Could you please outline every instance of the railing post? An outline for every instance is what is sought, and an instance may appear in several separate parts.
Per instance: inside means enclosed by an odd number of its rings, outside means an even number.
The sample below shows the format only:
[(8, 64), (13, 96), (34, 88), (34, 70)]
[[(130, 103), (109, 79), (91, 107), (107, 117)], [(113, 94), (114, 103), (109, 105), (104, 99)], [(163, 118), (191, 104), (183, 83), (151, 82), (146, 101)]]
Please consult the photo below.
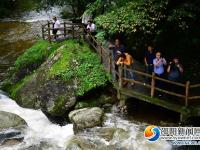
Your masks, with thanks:
[(121, 65), (120, 64), (118, 68), (119, 74), (119, 89), (123, 88), (122, 87), (123, 75), (123, 66)]
[(155, 91), (155, 73), (153, 71), (152, 75), (151, 86), (151, 97), (154, 97)]
[(64, 37), (66, 37), (66, 22), (64, 22)]
[(44, 25), (42, 25), (42, 38), (45, 39), (44, 32)]
[(185, 96), (185, 105), (187, 108), (188, 104), (189, 92), (190, 85), (190, 81), (187, 81), (186, 83)]
[(75, 34), (74, 31), (75, 33), (74, 28), (74, 24), (72, 22), (72, 36), (74, 40), (75, 36)]
[(51, 38), (49, 37), (51, 37), (50, 32), (50, 23), (49, 20), (47, 26), (48, 24), (48, 36), (49, 42), (51, 42)]

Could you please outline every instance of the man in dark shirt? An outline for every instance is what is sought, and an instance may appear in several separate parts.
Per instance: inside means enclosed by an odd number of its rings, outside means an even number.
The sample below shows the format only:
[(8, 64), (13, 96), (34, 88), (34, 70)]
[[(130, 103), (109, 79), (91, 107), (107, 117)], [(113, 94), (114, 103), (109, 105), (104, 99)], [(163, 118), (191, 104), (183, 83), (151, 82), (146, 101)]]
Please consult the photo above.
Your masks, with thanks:
[(146, 52), (145, 51), (144, 63), (145, 61), (146, 71), (147, 73), (152, 74), (154, 68), (153, 65), (153, 61), (156, 57), (152, 46), (150, 45), (149, 45)]
[[(113, 57), (115, 66), (115, 70), (118, 74), (118, 65), (116, 64), (118, 60), (120, 54), (121, 54), (125, 52), (125, 48), (123, 44), (120, 43), (119, 39), (115, 39), (115, 43), (114, 44), (110, 44), (109, 47), (110, 50), (113, 50)], [(116, 73), (116, 80), (118, 80), (118, 76)]]

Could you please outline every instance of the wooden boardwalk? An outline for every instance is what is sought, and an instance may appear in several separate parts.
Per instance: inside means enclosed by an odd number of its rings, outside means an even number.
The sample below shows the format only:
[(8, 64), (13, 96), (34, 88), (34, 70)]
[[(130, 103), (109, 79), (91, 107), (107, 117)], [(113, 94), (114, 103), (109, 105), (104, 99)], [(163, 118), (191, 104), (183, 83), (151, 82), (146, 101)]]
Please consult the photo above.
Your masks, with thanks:
[[(119, 66), (119, 72), (116, 72), (114, 69), (113, 52), (108, 49), (106, 45), (103, 45), (96, 41), (96, 40), (92, 35), (86, 36), (84, 29), (84, 26), (79, 24), (63, 23), (63, 27), (59, 28), (64, 33), (57, 36), (76, 38), (80, 38), (84, 40), (90, 44), (95, 50), (99, 55), (101, 62), (104, 66), (105, 70), (110, 74), (113, 80), (113, 84), (117, 91), (118, 96), (121, 106), (125, 104), (126, 99), (131, 97), (151, 104), (155, 105), (180, 113), (180, 121), (184, 122), (190, 117), (200, 117), (200, 84), (191, 85), (189, 81), (185, 83), (180, 83), (174, 82), (161, 78), (156, 77), (154, 73), (151, 75), (146, 73), (143, 65), (136, 61), (135, 62), (133, 68), (135, 69), (128, 69), (124, 66)], [(52, 29), (50, 23), (42, 26), (42, 30), (43, 38), (49, 40), (50, 34)], [(127, 70), (133, 72), (135, 80), (127, 79), (124, 73)], [(159, 80), (165, 85), (163, 89), (158, 88), (155, 83)], [(128, 86), (124, 87), (123, 84), (124, 81), (136, 84), (132, 87)], [(155, 96), (158, 91), (164, 95), (161, 97)], [(116, 73), (120, 79), (116, 82), (114, 78), (115, 78)], [(147, 82), (146, 78), (149, 78), (150, 82)], [(176, 91), (172, 89), (177, 89)]]

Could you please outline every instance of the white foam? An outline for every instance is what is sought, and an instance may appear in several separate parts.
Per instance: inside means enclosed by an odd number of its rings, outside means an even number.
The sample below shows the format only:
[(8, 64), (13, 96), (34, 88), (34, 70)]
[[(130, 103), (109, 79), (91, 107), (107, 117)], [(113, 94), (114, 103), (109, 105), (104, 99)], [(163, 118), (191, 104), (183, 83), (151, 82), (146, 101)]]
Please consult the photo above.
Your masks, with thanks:
[(70, 137), (74, 134), (73, 131), (73, 125), (69, 124), (65, 126), (61, 126), (51, 123), (48, 119), (42, 112), (41, 110), (35, 110), (23, 108), (17, 105), (16, 102), (7, 97), (7, 96), (0, 94), (0, 110), (16, 114), (22, 118), (27, 122), (28, 126), (28, 127), (25, 131), (25, 136), (24, 140), (27, 145), (38, 143), (41, 141), (46, 141), (50, 143), (59, 147), (64, 148), (65, 143), (69, 137)]

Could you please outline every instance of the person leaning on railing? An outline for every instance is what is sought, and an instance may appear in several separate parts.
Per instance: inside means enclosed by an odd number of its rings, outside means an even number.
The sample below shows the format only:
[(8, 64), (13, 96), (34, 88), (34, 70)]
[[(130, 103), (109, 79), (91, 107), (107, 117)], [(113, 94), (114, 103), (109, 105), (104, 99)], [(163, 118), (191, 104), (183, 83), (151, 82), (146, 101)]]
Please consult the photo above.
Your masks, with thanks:
[[(121, 53), (119, 56), (119, 58), (116, 64), (118, 65), (122, 64), (127, 66), (125, 67), (128, 68), (124, 71), (126, 71), (126, 76), (129, 80), (130, 79), (134, 80), (134, 75), (132, 71), (131, 70), (126, 70), (128, 69), (133, 69), (133, 65), (134, 61), (132, 56), (130, 54), (126, 53)], [(135, 85), (133, 84), (135, 83), (131, 83), (131, 86)], [(126, 84), (128, 83), (123, 83)]]
[(92, 35), (93, 36), (97, 35), (96, 34), (96, 26), (93, 22), (92, 20), (89, 20), (86, 28), (87, 32), (88, 33)]

